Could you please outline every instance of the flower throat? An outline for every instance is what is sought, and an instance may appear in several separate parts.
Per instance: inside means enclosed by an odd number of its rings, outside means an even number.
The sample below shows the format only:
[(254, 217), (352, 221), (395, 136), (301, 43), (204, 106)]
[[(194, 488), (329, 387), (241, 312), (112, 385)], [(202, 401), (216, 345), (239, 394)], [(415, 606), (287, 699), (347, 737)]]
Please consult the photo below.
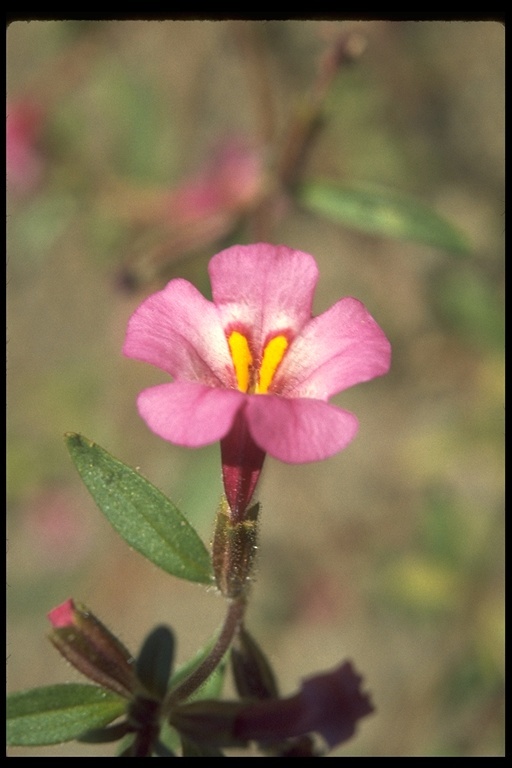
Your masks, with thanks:
[(235, 370), (238, 386), (241, 391), (250, 394), (267, 394), (276, 371), (282, 360), (288, 346), (288, 341), (284, 335), (278, 335), (274, 337), (265, 345), (260, 366), (256, 369), (247, 338), (238, 331), (232, 331), (228, 339), (229, 346)]

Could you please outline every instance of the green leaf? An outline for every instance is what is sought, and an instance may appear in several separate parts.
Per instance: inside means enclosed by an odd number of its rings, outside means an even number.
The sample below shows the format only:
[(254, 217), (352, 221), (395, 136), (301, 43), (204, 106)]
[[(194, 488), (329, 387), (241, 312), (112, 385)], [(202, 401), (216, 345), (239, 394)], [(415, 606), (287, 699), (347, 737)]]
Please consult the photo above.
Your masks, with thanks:
[(122, 738), (132, 731), (132, 727), (128, 721), (125, 720), (118, 723), (104, 727), (91, 729), (82, 734), (78, 740), (82, 743), (89, 743), (94, 744), (109, 743), (120, 740)]
[(11, 694), (7, 699), (7, 742), (9, 746), (37, 746), (55, 744), (72, 740), (78, 737), (88, 729), (101, 727), (109, 723), (124, 713), (126, 706), (126, 701), (116, 694), (98, 687), (85, 684), (60, 684)]
[(236, 690), (241, 698), (252, 698), (257, 699), (278, 698), (279, 694), (274, 673), (269, 660), (260, 647), (248, 631), (243, 626), (238, 633), (231, 649), (231, 664)]
[(463, 336), (471, 345), (479, 345), (485, 349), (491, 348), (501, 352), (505, 343), (505, 321), (504, 298), (501, 294), (501, 289), (495, 286), (491, 278), (480, 270), (469, 268), (464, 271), (455, 268), (451, 270), (444, 270), (437, 275), (432, 294), (433, 303), (447, 326)]
[(180, 751), (181, 745), (180, 734), (165, 720), (162, 721), (161, 727), (158, 741), (155, 746), (155, 753), (159, 756), (165, 756), (159, 753), (167, 750), (175, 754)]
[(162, 701), (166, 693), (172, 664), (174, 657), (174, 649), (175, 645), (174, 636), (170, 629), (162, 625), (157, 627), (148, 635), (136, 660), (136, 668), (137, 676), (148, 692)]
[(128, 544), (153, 563), (172, 575), (190, 581), (208, 584), (212, 582), (213, 578), (209, 553), (193, 527), (165, 495), (134, 470), (113, 457), (95, 443), (78, 434), (68, 432), (66, 439), (68, 450), (85, 484), (99, 507), (115, 529)]
[(438, 214), (426, 206), (388, 189), (359, 184), (349, 185), (340, 185), (328, 182), (313, 182), (302, 185), (297, 191), (297, 200), (307, 208), (332, 220), (337, 223), (372, 234), (413, 241), (461, 254), (469, 253), (470, 247), (466, 238), (460, 231)]
[(221, 750), (216, 747), (213, 747), (196, 743), (184, 736), (181, 738), (182, 746), (182, 757), (189, 756), (224, 756)]

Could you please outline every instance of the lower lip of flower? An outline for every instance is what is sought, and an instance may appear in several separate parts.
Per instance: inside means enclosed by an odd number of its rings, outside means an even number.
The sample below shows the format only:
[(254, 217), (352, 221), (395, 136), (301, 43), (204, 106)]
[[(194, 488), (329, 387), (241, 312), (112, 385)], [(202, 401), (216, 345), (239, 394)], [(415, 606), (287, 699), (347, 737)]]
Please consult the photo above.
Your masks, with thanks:
[(282, 334), (274, 336), (265, 345), (259, 367), (255, 366), (253, 357), (247, 337), (238, 331), (234, 330), (229, 335), (228, 342), (235, 370), (239, 390), (249, 394), (267, 394), (271, 385), (276, 372), (281, 363), (289, 344), (288, 339)]

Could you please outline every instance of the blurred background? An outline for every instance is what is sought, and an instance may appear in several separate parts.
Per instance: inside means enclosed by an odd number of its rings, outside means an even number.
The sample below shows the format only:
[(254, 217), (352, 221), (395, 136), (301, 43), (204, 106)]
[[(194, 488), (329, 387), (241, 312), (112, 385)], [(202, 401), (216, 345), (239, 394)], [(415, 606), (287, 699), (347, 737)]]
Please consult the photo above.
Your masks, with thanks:
[[(320, 464), (289, 466), (267, 458), (259, 493), (262, 504), (259, 557), (247, 624), (274, 664), (283, 695), (296, 691), (302, 678), (352, 659), (372, 697), (377, 713), (361, 721), (356, 737), (331, 754), (381, 756), (499, 756), (504, 754), (503, 696), (504, 688), (504, 27), (497, 22), (273, 21), (16, 22), (7, 30), (8, 250), (8, 405), (7, 468), (8, 530), (8, 691), (80, 679), (49, 644), (47, 611), (71, 596), (89, 606), (135, 653), (153, 625), (166, 622), (176, 630), (180, 663), (202, 646), (223, 620), (223, 600), (201, 587), (172, 578), (129, 550), (94, 505), (64, 449), (63, 433), (80, 432), (141, 472), (173, 500), (209, 542), (221, 484), (218, 446), (188, 452), (153, 436), (137, 414), (135, 400), (139, 390), (167, 379), (162, 372), (121, 356), (127, 319), (144, 297), (179, 275), (209, 296), (208, 259), (228, 243), (264, 237), (314, 254), (321, 269), (315, 314), (347, 294), (361, 299), (392, 341), (393, 363), (390, 374), (336, 396), (335, 403), (358, 414), (361, 432), (346, 451)], [(350, 230), (288, 203), (264, 221), (242, 217), (261, 189), (262, 166), (269, 168), (291, 121), (313, 85), (327, 45), (352, 30), (367, 47), (351, 66), (341, 68), (324, 102), (325, 120), (303, 167), (303, 178), (380, 183), (428, 205), (461, 230), (472, 244), (467, 255)], [(69, 744), (50, 749), (11, 749), (11, 756), (112, 754), (111, 748)], [(208, 178), (207, 193), (222, 185), (221, 203), (192, 201), (183, 182)]]

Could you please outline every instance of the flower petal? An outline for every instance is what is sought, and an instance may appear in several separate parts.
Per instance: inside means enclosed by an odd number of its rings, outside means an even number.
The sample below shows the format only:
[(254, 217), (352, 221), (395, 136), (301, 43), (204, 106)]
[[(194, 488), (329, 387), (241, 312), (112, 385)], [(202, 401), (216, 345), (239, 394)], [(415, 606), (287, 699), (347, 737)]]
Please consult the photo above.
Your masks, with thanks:
[(390, 343), (379, 326), (360, 301), (345, 297), (324, 313), (312, 319), (290, 346), (272, 384), (272, 390), (288, 397), (305, 397), (325, 399), (354, 385), (384, 374), (389, 370), (391, 355)]
[(71, 598), (53, 609), (47, 614), (49, 620), (54, 628), (68, 627), (73, 625), (75, 617), (75, 605), (73, 599)]
[(275, 335), (278, 331), (289, 330), (294, 337), (310, 319), (313, 295), (318, 277), (318, 269), (315, 261), (311, 255), (282, 246), (260, 243), (249, 245), (239, 245), (228, 248), (214, 256), (208, 265), (212, 288), (213, 299), (219, 310), (224, 328), (234, 324), (244, 327), (250, 332), (255, 348), (261, 349), (269, 334)]
[(182, 279), (174, 279), (162, 290), (148, 297), (134, 313), (130, 319), (123, 351), (125, 355), (161, 368), (175, 378), (199, 382), (207, 385), (228, 387), (236, 385), (233, 366), (227, 343), (216, 307), (204, 297), (192, 284)]
[(140, 393), (137, 403), (140, 414), (154, 433), (173, 443), (189, 447), (199, 447), (215, 442), (225, 436), (230, 430), (239, 409), (243, 406), (246, 396), (239, 391), (207, 387), (193, 382), (176, 381), (149, 388)]
[(358, 419), (352, 414), (319, 400), (309, 399), (291, 399), (268, 395), (252, 395), (249, 399), (245, 415), (248, 422), (250, 431), (256, 443), (273, 457), (288, 463), (302, 463), (321, 460), (333, 455), (346, 447), (356, 435), (358, 428)]

